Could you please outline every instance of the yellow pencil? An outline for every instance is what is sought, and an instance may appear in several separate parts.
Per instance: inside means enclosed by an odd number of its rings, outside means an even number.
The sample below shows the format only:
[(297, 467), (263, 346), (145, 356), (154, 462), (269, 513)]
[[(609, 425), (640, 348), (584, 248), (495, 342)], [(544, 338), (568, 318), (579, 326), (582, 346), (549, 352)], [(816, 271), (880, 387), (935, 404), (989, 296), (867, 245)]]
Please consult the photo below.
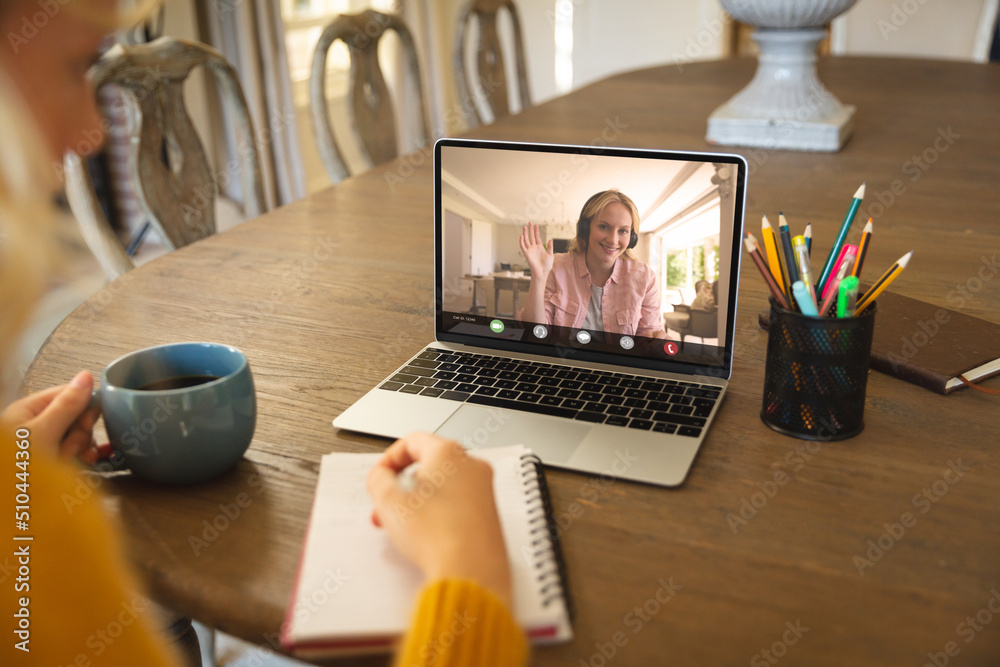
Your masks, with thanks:
[(762, 218), (762, 235), (768, 262), (768, 267), (777, 284), (782, 292), (787, 294), (788, 290), (787, 283), (783, 274), (783, 265), (777, 250), (777, 246), (774, 231), (770, 224), (766, 214)]
[(860, 315), (899, 274), (904, 270), (913, 254), (912, 250), (895, 262), (863, 296), (859, 299), (857, 307), (855, 311), (855, 315)]
[(866, 254), (870, 243), (873, 230), (873, 219), (870, 217), (865, 227), (860, 241), (858, 245), (858, 252), (850, 275), (859, 278), (862, 270)]

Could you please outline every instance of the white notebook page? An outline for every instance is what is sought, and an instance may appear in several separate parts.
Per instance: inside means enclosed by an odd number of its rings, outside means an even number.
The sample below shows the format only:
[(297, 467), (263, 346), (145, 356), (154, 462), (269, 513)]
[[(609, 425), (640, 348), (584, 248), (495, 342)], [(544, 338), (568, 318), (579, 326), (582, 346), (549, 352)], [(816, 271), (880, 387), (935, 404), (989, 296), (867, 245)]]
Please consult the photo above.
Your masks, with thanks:
[[(385, 532), (371, 524), (372, 502), (365, 488), (366, 475), (381, 454), (335, 453), (324, 455), (297, 588), (287, 640), (292, 643), (333, 642), (394, 637), (407, 629), (418, 592), (424, 582), (422, 573), (396, 550)], [(490, 462), (494, 469), (494, 486), (498, 511), (511, 565), (515, 617), (527, 632), (545, 628), (554, 629), (548, 641), (570, 638), (571, 634), (565, 606), (561, 598), (544, 607), (537, 577), (539, 571), (530, 560), (535, 551), (528, 521), (529, 501), (522, 476), (522, 457), (529, 452), (521, 445), (509, 447), (479, 450), (470, 453)]]

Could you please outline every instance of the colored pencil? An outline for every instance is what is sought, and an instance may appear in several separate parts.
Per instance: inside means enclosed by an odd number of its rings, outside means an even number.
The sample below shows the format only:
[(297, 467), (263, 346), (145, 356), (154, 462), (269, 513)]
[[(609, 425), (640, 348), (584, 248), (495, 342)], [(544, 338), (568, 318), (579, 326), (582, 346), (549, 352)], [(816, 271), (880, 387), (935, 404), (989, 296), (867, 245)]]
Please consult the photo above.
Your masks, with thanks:
[(871, 239), (873, 228), (873, 219), (869, 218), (862, 233), (862, 237), (858, 245), (858, 253), (850, 275), (859, 278), (862, 270), (864, 261)]
[(811, 223), (808, 223), (805, 229), (803, 236), (804, 236), (808, 254), (811, 259), (812, 233), (812, 227)]
[(747, 230), (745, 241), (745, 247), (755, 263), (764, 278), (773, 297), (778, 304), (785, 309), (789, 309), (789, 305), (773, 276), (769, 270), (762, 257), (755, 237)]
[[(837, 287), (834, 283), (833, 276), (840, 274), (842, 279), (843, 276), (848, 275), (857, 255), (858, 246), (851, 244), (846, 244), (842, 247), (841, 252), (834, 265), (834, 271), (827, 283), (820, 296), (821, 301), (826, 300), (831, 291), (835, 292)], [(845, 273), (841, 274), (844, 260), (849, 254), (851, 261), (847, 268)]]
[(826, 284), (835, 268), (834, 264), (839, 255), (851, 225), (856, 215), (861, 202), (865, 194), (865, 184), (863, 183), (856, 192), (853, 199), (850, 207), (845, 217), (838, 235), (825, 263), (816, 286), (817, 293), (824, 294), (824, 288)]
[(838, 296), (840, 283), (847, 275), (854, 263), (857, 250), (857, 246), (849, 245), (844, 247), (846, 251), (837, 271), (833, 278), (828, 283), (828, 293), (824, 296), (822, 305), (819, 311), (821, 315), (825, 315)]
[(785, 300), (795, 309), (794, 301), (792, 298), (792, 282), (788, 274), (788, 264), (785, 260), (785, 251), (781, 244), (781, 239), (770, 223), (765, 214), (764, 219), (771, 231), (771, 235), (774, 236), (774, 253), (778, 260), (778, 266), (781, 270), (781, 291), (785, 296)]
[(783, 214), (779, 213), (779, 235), (781, 242), (782, 256), (785, 262), (789, 279), (789, 286), (799, 280), (794, 254), (791, 242), (791, 237), (788, 223), (785, 220)]
[(913, 253), (912, 250), (895, 262), (863, 296), (859, 300), (855, 314), (860, 315), (886, 288), (906, 267)]
[(778, 252), (774, 231), (769, 222), (765, 214), (762, 218), (762, 235), (765, 248), (767, 255), (767, 261), (771, 274), (778, 285), (781, 292), (787, 294), (787, 283), (782, 264), (781, 258)]

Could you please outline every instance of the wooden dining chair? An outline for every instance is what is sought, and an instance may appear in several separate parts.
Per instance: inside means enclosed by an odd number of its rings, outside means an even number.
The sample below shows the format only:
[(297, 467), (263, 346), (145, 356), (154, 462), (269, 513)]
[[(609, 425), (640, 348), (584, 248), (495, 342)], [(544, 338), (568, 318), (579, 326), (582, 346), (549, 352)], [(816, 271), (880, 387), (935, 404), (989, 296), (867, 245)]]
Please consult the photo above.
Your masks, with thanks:
[[(242, 88), (231, 65), (215, 49), (203, 44), (163, 36), (149, 43), (132, 46), (116, 45), (107, 51), (90, 70), (94, 90), (113, 82), (124, 91), (128, 116), (129, 155), (129, 180), (144, 215), (169, 249), (174, 250), (216, 232), (215, 210), (219, 181), (236, 176), (227, 172), (214, 174), (184, 104), (183, 84), (193, 69), (201, 65), (215, 76), (228, 115), (235, 121), (245, 217), (255, 217), (265, 212), (266, 208), (256, 137)], [(64, 157), (68, 198), (87, 242), (109, 279), (113, 280), (135, 267), (132, 258), (109, 224), (98, 201), (85, 161), (72, 151)]]
[(343, 156), (341, 145), (336, 138), (330, 118), (327, 95), (327, 60), (329, 49), (339, 39), (348, 47), (350, 56), (348, 107), (351, 115), (354, 140), (372, 167), (398, 157), (399, 153), (394, 107), (378, 58), (378, 44), (387, 31), (394, 31), (399, 38), (405, 61), (405, 77), (415, 88), (420, 117), (420, 128), (424, 135), (419, 145), (426, 145), (432, 136), (425, 105), (422, 79), (413, 38), (405, 23), (396, 15), (367, 10), (357, 14), (342, 14), (326, 27), (320, 36), (313, 58), (310, 80), (310, 106), (320, 154), (330, 178), (336, 183), (351, 175)]
[[(475, 100), (481, 94), (493, 118), (491, 122), (510, 114), (510, 103), (504, 58), (501, 48), (497, 25), (498, 14), (501, 9), (507, 9), (512, 23), (513, 45), (518, 93), (522, 110), (532, 106), (528, 85), (525, 54), (520, 23), (516, 7), (512, 0), (470, 0), (463, 8), (459, 17), (453, 58), (457, 89), (460, 101), (466, 111), (470, 125), (484, 124), (484, 119)], [(477, 71), (473, 74), (466, 69), (466, 45), (469, 28), (474, 19), (478, 24), (478, 40), (476, 48)]]

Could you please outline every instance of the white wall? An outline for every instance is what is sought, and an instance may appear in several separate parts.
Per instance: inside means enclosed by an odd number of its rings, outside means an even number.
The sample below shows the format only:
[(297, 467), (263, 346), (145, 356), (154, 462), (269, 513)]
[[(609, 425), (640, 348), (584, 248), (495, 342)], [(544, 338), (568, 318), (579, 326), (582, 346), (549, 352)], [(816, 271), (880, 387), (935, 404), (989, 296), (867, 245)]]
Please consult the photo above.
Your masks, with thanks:
[(861, 0), (838, 22), (834, 48), (835, 52), (854, 55), (876, 55), (985, 61), (997, 10), (998, 0)]
[[(721, 9), (716, 0), (632, 0), (625, 2), (569, 0), (573, 17), (573, 89), (620, 71), (686, 59), (707, 59), (719, 57), (723, 52)], [(557, 0), (516, 0), (524, 35), (530, 92), (536, 104), (561, 94), (556, 88), (555, 67), (556, 54), (555, 31)], [(447, 128), (453, 132), (463, 129), (454, 81), (452, 55), (458, 15), (466, 0), (421, 0), (432, 18), (429, 22), (433, 51), (431, 68), (440, 79), (441, 86), (436, 104), (440, 113), (450, 120)]]

